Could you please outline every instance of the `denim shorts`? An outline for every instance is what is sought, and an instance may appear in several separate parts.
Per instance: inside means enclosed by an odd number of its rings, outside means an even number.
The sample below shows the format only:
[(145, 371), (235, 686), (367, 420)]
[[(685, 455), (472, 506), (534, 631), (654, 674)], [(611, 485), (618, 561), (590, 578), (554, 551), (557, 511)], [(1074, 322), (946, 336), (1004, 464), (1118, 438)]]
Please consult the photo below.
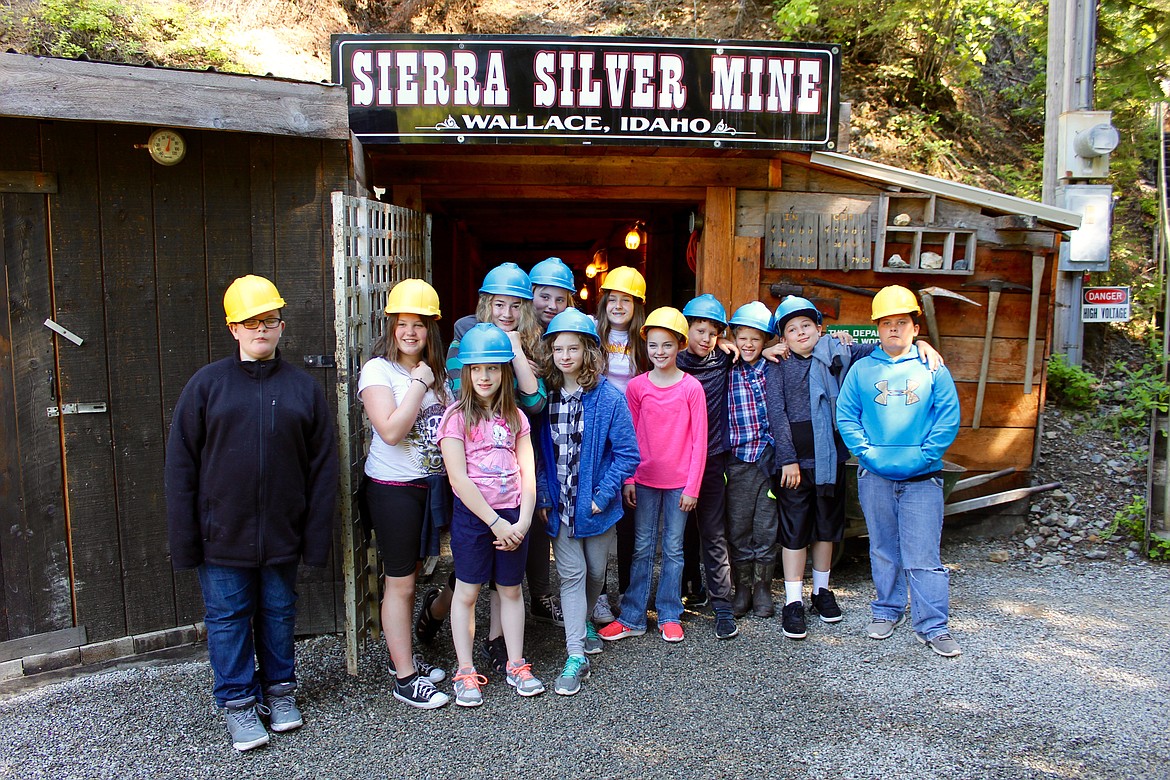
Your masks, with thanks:
[[(525, 573), (529, 540), (528, 535), (517, 549), (510, 551), (501, 551), (494, 547), (495, 535), (481, 519), (471, 511), (455, 496), (450, 531), (451, 537), (450, 541), (456, 578), (466, 583), (483, 585), (493, 581), (499, 586), (517, 586), (522, 583)], [(519, 518), (519, 508), (496, 510), (500, 517), (509, 522), (516, 522)]]

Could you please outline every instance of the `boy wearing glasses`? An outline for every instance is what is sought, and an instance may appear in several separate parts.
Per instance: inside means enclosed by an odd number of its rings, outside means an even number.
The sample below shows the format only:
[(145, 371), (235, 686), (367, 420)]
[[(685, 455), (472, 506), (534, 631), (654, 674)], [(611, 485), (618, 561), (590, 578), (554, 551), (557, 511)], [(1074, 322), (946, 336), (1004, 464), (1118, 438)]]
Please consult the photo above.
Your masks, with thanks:
[(285, 327), (279, 311), (286, 304), (270, 280), (250, 274), (235, 280), (224, 296), (225, 318), (238, 346), (235, 354), (199, 369), (185, 387), (176, 406), (167, 445), (165, 473), (170, 551), (175, 569), (197, 569), (205, 606), (208, 650), (215, 680), (214, 694), (235, 749), (243, 751), (269, 743), (269, 735), (259, 716), (266, 716), (272, 731), (287, 732), (303, 725), (294, 697), (296, 686), (294, 646), (297, 565), (325, 566), (331, 544), (338, 474), (338, 459), (332, 419), (322, 387), (304, 371), (282, 361), (277, 347)]

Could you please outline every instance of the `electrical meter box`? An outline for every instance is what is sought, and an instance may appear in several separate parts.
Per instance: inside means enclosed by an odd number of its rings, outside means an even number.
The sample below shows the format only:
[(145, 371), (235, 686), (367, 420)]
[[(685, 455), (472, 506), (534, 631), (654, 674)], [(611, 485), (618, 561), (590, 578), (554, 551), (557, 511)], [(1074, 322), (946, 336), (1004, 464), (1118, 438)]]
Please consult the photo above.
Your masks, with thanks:
[(1105, 271), (1109, 269), (1111, 242), (1111, 223), (1113, 200), (1113, 190), (1111, 185), (1098, 185), (1076, 184), (1057, 187), (1057, 200), (1064, 208), (1082, 215), (1081, 227), (1070, 232), (1070, 239), (1061, 244), (1058, 269), (1062, 271)]
[(1057, 178), (1071, 180), (1093, 178), (1108, 177), (1110, 153), (1118, 146), (1120, 138), (1117, 130), (1111, 125), (1111, 111), (1074, 111), (1061, 114), (1058, 124)]

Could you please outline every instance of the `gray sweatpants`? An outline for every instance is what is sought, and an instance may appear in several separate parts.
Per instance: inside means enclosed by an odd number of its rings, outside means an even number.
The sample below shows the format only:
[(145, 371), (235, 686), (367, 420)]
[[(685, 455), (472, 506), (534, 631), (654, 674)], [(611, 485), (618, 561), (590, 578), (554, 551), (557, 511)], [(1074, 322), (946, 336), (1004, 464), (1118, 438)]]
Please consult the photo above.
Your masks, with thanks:
[(727, 477), (727, 499), (730, 551), (733, 565), (750, 562), (775, 563), (778, 520), (776, 501), (767, 496), (772, 482), (755, 463), (747, 463), (733, 456), (728, 458), (726, 469)]
[(616, 532), (616, 525), (599, 535), (582, 538), (570, 538), (568, 526), (561, 524), (556, 537), (552, 538), (552, 545), (561, 585), (560, 593), (565, 626), (566, 645), (568, 655), (583, 655), (586, 632), (586, 622), (605, 585), (606, 567), (609, 549)]

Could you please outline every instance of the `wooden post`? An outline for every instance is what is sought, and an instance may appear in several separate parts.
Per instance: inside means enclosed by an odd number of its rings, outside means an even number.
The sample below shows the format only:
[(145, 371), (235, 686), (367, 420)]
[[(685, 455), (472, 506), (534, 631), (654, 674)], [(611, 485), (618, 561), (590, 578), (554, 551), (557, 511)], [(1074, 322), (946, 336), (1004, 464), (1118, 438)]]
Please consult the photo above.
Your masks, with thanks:
[(731, 187), (707, 187), (706, 193), (701, 251), (698, 259), (696, 275), (696, 294), (710, 293), (724, 303), (732, 296), (732, 261), (734, 257), (735, 189)]

